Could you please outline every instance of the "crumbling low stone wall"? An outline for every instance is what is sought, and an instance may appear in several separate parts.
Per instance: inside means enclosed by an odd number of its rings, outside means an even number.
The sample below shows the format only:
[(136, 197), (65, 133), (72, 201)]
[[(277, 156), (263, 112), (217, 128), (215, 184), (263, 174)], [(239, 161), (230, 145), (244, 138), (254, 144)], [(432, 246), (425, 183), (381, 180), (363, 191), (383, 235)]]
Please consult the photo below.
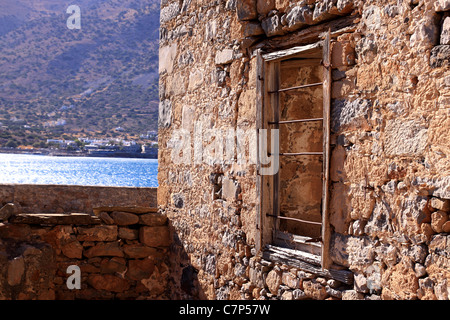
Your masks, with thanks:
[(0, 207), (8, 203), (14, 203), (16, 207), (20, 212), (27, 213), (67, 213), (71, 212), (92, 213), (94, 207), (109, 206), (137, 206), (156, 207), (157, 188), (116, 187), (90, 186), (52, 185), (9, 184), (0, 185)]
[[(135, 188), (17, 185), (1, 185), (0, 190), (0, 280), (0, 299), (12, 300), (47, 299), (53, 300), (92, 299), (155, 299), (167, 297), (169, 272), (168, 253), (171, 239), (167, 217), (156, 213), (156, 188)], [(74, 288), (76, 272), (70, 266), (78, 267), (80, 288)]]

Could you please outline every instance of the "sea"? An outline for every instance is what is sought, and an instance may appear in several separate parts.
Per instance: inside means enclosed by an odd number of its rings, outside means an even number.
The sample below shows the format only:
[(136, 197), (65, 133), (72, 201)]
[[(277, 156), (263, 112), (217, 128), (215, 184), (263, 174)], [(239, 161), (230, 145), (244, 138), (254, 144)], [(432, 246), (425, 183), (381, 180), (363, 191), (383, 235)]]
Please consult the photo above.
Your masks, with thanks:
[(0, 184), (38, 184), (61, 185), (104, 186), (131, 187), (157, 187), (158, 159), (152, 159), (87, 157), (67, 157), (25, 154), (4, 154), (0, 153)]

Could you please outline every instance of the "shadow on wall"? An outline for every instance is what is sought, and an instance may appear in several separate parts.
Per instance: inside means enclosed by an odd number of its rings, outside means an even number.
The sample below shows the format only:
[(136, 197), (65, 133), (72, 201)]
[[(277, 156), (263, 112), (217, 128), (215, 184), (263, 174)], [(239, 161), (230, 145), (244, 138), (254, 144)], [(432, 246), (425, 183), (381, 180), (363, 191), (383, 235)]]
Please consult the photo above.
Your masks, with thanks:
[(173, 242), (170, 249), (171, 275), (171, 285), (173, 286), (170, 290), (172, 293), (171, 300), (204, 300), (206, 297), (200, 285), (198, 278), (198, 270), (191, 265), (189, 255), (184, 249), (182, 243), (177, 234), (173, 234)]

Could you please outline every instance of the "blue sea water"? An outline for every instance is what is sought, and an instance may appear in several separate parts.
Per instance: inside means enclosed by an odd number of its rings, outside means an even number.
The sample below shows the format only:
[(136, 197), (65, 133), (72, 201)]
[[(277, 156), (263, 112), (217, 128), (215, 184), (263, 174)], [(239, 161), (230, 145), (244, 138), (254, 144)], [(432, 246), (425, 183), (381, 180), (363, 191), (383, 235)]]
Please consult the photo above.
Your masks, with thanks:
[(158, 163), (157, 159), (112, 158), (78, 157), (63, 157), (36, 155), (19, 154), (0, 154), (0, 184), (42, 184), (65, 185), (104, 186), (139, 187), (158, 187), (157, 179)]

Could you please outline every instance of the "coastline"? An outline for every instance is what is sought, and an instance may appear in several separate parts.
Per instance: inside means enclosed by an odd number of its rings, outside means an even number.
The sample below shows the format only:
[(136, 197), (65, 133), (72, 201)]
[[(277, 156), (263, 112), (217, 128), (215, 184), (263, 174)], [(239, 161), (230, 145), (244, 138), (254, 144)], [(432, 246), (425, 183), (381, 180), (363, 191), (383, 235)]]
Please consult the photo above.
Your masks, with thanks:
[(115, 151), (114, 152), (108, 151), (97, 151), (93, 152), (81, 151), (68, 151), (53, 149), (24, 149), (8, 148), (0, 147), (0, 153), (9, 154), (21, 154), (40, 155), (62, 157), (95, 157), (118, 158), (131, 158), (154, 159), (158, 159), (158, 153), (156, 148), (154, 153), (134, 153)]

